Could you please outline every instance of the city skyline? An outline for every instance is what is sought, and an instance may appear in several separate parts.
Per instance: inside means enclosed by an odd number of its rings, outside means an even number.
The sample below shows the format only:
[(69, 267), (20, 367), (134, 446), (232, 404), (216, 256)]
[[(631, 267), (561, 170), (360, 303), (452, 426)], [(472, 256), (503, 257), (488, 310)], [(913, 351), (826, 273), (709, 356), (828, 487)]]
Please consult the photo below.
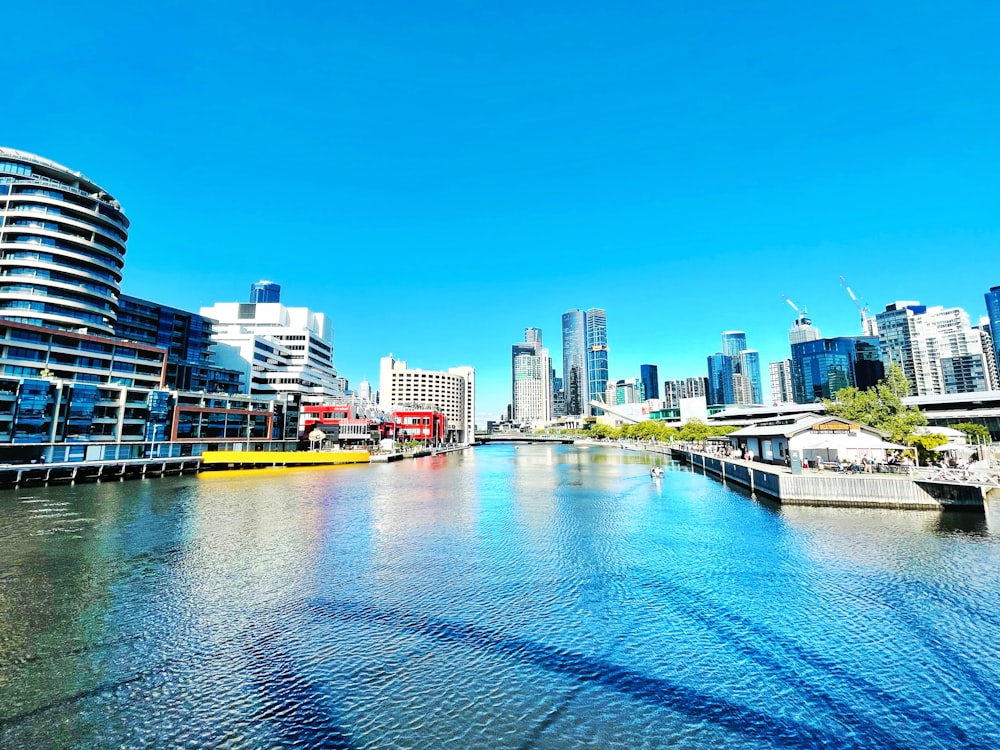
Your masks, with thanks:
[[(900, 4), (749, 10), (734, 6), (537, 9), (515, 2), (500, 14), (446, 4), (310, 9), (308, 25), (300, 9), (249, 8), (238, 16), (201, 4), (95, 16), (73, 3), (47, 2), (4, 9), (9, 28), (43, 28), (51, 55), (11, 60), (11, 94), (28, 101), (60, 80), (75, 93), (22, 109), (6, 123), (2, 143), (78, 169), (116, 196), (131, 221), (122, 292), (187, 311), (244, 297), (253, 281), (273, 278), (287, 304), (324, 311), (334, 323), (338, 370), (354, 386), (377, 377), (379, 359), (391, 350), (433, 369), (464, 363), (477, 368), (481, 420), (500, 413), (509, 400), (509, 345), (526, 325), (556, 332), (560, 313), (579, 304), (605, 309), (612, 318), (609, 379), (638, 376), (642, 363), (657, 363), (661, 381), (701, 375), (721, 330), (746, 330), (764, 365), (788, 357), (787, 331), (794, 318), (781, 296), (793, 298), (829, 337), (861, 335), (857, 310), (838, 279), (842, 274), (875, 313), (897, 299), (965, 309), (974, 321), (986, 313), (983, 296), (999, 279), (977, 280), (973, 271), (994, 256), (1000, 233), (993, 202), (1000, 180), (994, 169), (996, 104), (987, 96), (998, 69), (991, 38), (1000, 10), (980, 3), (945, 15)], [(271, 209), (293, 230), (263, 233), (261, 220)]]

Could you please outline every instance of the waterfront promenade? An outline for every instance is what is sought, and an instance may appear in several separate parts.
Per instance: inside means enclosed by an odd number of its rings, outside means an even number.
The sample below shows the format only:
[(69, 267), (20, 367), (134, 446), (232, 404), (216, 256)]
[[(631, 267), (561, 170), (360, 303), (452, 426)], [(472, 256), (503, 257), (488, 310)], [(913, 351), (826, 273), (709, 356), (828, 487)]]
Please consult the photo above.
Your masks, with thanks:
[(784, 504), (859, 507), (881, 507), (926, 510), (952, 509), (959, 510), (981, 510), (989, 499), (1000, 504), (1000, 484), (994, 474), (982, 473), (973, 475), (932, 468), (914, 468), (898, 473), (871, 473), (805, 469), (796, 474), (788, 467), (734, 457), (706, 450), (695, 444), (662, 444), (639, 441), (616, 441), (620, 447), (666, 456), (683, 462), (693, 469), (716, 477), (724, 483), (730, 482)]

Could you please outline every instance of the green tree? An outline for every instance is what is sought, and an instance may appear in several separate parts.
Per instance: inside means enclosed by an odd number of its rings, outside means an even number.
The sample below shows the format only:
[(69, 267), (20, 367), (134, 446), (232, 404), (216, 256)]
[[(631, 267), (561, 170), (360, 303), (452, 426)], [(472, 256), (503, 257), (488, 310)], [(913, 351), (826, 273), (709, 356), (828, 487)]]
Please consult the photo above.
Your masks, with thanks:
[(703, 441), (710, 435), (714, 434), (713, 428), (698, 419), (691, 419), (682, 426), (678, 433), (679, 439), (686, 441)]
[(988, 430), (985, 426), (979, 424), (966, 422), (952, 425), (953, 429), (956, 429), (964, 433), (970, 441), (975, 443), (988, 442), (992, 439)]
[(947, 437), (934, 433), (929, 434), (910, 436), (907, 440), (907, 444), (916, 448), (919, 458), (919, 464), (926, 465), (938, 457), (934, 449), (948, 442)]
[(884, 379), (875, 386), (865, 391), (852, 387), (839, 390), (835, 393), (835, 399), (824, 401), (829, 414), (848, 420), (861, 423), (889, 433), (892, 442), (903, 442), (912, 435), (915, 428), (927, 424), (926, 418), (917, 407), (904, 405), (901, 400), (908, 393), (909, 384), (901, 368), (891, 363)]

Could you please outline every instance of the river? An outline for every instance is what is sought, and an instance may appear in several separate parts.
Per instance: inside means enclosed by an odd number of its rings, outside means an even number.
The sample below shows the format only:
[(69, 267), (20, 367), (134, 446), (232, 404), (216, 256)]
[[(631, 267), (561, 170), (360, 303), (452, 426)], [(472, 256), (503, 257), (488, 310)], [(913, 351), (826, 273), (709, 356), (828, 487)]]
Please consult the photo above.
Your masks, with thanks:
[(0, 493), (0, 748), (230, 747), (417, 748), (941, 748), (1000, 747), (1000, 530), (996, 515), (865, 509), (778, 507), (675, 464), (654, 481), (647, 456), (610, 447), (492, 445), (449, 455), (371, 466), (216, 473), (108, 484), (24, 489)]

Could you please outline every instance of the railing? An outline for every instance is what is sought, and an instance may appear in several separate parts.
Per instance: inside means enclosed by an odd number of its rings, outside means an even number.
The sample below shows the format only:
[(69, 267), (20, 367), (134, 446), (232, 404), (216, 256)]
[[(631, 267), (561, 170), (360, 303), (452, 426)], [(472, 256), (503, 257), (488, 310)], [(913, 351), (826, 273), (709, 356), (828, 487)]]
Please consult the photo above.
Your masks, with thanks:
[(972, 484), (993, 487), (1000, 487), (1000, 470), (995, 469), (987, 470), (967, 467), (963, 468), (937, 467), (915, 467), (911, 469), (911, 477), (916, 480), (932, 481), (961, 484)]

